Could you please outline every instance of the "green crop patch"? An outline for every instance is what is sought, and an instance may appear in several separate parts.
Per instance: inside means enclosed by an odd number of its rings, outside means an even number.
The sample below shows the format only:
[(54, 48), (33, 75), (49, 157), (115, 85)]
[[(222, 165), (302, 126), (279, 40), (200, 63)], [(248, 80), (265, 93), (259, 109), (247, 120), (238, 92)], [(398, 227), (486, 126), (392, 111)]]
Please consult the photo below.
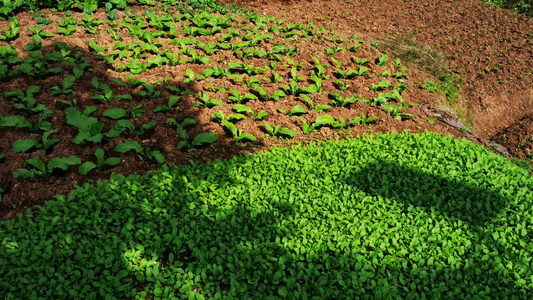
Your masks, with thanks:
[[(36, 216), (29, 211), (27, 217), (0, 223), (0, 292), (12, 298), (37, 297), (98, 299), (115, 297), (137, 299), (166, 297), (189, 298), (338, 298), (400, 299), (413, 298), (525, 298), (533, 292), (531, 258), (533, 223), (531, 210), (533, 181), (527, 172), (508, 161), (466, 141), (426, 133), (377, 135), (304, 147), (281, 148), (224, 161), (186, 166), (165, 166), (144, 176), (115, 176), (95, 187), (87, 184), (41, 208)], [(57, 166), (32, 163), (37, 171), (47, 175)]]

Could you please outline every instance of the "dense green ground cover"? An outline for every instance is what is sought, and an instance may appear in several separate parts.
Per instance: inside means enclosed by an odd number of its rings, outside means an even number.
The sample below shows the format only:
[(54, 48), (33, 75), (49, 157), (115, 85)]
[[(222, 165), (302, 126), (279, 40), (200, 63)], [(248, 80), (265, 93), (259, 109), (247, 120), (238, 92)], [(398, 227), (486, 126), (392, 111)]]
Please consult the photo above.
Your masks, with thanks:
[(66, 197), (61, 196), (27, 218), (0, 223), (0, 293), (9, 299), (38, 298), (122, 299), (169, 298), (312, 298), (331, 299), (335, 298), (404, 299), (427, 297), (467, 299), (482, 298), (526, 298), (533, 293), (533, 275), (530, 255), (533, 251), (532, 179), (525, 170), (467, 141), (427, 133), (377, 135), (304, 147), (282, 148), (214, 163), (166, 167), (143, 176), (114, 176), (111, 181), (79, 188)]

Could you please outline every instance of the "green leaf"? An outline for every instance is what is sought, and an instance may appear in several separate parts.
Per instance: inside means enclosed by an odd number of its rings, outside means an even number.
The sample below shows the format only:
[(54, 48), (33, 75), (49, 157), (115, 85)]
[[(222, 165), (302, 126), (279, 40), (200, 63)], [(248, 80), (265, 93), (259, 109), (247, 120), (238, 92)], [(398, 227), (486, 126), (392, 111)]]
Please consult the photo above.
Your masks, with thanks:
[(128, 141), (126, 142), (117, 144), (114, 150), (117, 152), (121, 153), (125, 153), (132, 150), (136, 150), (134, 151), (138, 153), (143, 153), (143, 150), (139, 143), (136, 141)]
[(14, 115), (16, 116), (8, 116), (0, 119), (0, 126), (5, 126), (21, 128), (31, 128), (32, 126), (24, 117), (19, 115)]
[(121, 108), (114, 108), (104, 111), (102, 115), (109, 118), (116, 120), (124, 117), (127, 116), (127, 112), (125, 109)]
[(218, 135), (214, 134), (216, 133), (209, 132), (207, 133), (201, 133), (194, 138), (192, 144), (194, 146), (200, 146), (207, 143), (207, 144), (211, 144), (218, 140)]
[(289, 114), (289, 116), (295, 115), (298, 114), (304, 114), (308, 112), (300, 105), (296, 105), (296, 106), (292, 108)]
[(246, 140), (255, 141), (258, 139), (256, 137), (249, 133), (243, 133), (238, 136), (239, 137), (235, 137), (234, 136), (233, 141), (239, 142), (238, 141)]
[(225, 119), (223, 121), (222, 119), (222, 124), (231, 132), (234, 137), (238, 135), (236, 126), (232, 123)]
[(239, 113), (243, 113), (244, 112), (248, 113), (253, 116), (254, 114), (252, 110), (249, 106), (238, 104), (233, 106), (233, 110)]
[(298, 134), (295, 131), (287, 128), (283, 128), (279, 130), (279, 134), (288, 136), (293, 137), (294, 137)]
[(15, 141), (12, 145), (13, 152), (18, 153), (22, 153), (26, 152), (32, 148), (32, 147), (36, 147), (40, 145), (39, 141), (38, 141), (34, 139), (20, 139), (16, 141)]
[(317, 117), (317, 118), (314, 123), (316, 125), (314, 126), (330, 125), (336, 122), (334, 118), (332, 116), (328, 115), (324, 115)]
[(88, 161), (84, 162), (86, 163), (81, 164), (78, 170), (78, 171), (81, 175), (85, 175), (89, 173), (92, 170), (98, 166), (92, 162)]
[(48, 164), (48, 169), (50, 173), (55, 169), (60, 168), (58, 169), (67, 170), (69, 166), (74, 165), (81, 164), (81, 159), (75, 156), (71, 156), (67, 158), (66, 157), (60, 158), (55, 157), (50, 160)]

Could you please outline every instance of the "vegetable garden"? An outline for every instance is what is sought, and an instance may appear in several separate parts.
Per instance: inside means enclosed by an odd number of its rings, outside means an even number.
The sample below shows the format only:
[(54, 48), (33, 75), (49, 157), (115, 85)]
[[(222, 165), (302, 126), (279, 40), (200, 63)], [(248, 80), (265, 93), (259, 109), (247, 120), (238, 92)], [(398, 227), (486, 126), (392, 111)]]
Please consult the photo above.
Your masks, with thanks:
[[(427, 81), (427, 74), (401, 59), (393, 51), (358, 34), (329, 29), (309, 21), (296, 22), (205, 1), (181, 1), (127, 6), (111, 2), (102, 8), (88, 0), (66, 11), (21, 12), (0, 23), (0, 191), (0, 281), (0, 293), (7, 297), (104, 299), (239, 298), (349, 298), (486, 297), (527, 298), (533, 290), (531, 192), (533, 181), (526, 170), (464, 138), (469, 134), (450, 128), (418, 109), (421, 102), (449, 102), (458, 87)], [(0, 14), (10, 15), (6, 5)]]

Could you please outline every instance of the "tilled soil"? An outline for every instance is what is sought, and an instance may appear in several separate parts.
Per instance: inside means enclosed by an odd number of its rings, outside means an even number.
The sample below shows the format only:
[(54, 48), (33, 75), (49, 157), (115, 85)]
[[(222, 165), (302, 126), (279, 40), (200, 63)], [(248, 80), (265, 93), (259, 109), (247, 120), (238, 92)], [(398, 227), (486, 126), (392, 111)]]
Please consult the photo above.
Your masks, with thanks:
[[(56, 194), (66, 194), (76, 185), (107, 179), (112, 173), (129, 174), (142, 174), (160, 166), (154, 161), (132, 153), (117, 153), (114, 149), (117, 144), (130, 140), (136, 141), (144, 147), (159, 151), (164, 155), (168, 164), (186, 164), (192, 161), (205, 161), (264, 150), (277, 145), (282, 146), (328, 140), (369, 133), (408, 130), (412, 132), (434, 131), (459, 137), (473, 138), (438, 121), (431, 124), (425, 120), (428, 116), (415, 106), (404, 108), (404, 112), (414, 115), (399, 120), (390, 116), (380, 107), (359, 102), (343, 107), (335, 107), (319, 114), (308, 107), (301, 97), (289, 95), (278, 101), (251, 100), (245, 103), (255, 112), (262, 110), (268, 111), (267, 122), (297, 131), (297, 137), (281, 140), (267, 136), (262, 121), (249, 118), (236, 122), (236, 127), (258, 138), (255, 142), (233, 143), (231, 134), (211, 116), (221, 110), (227, 116), (233, 113), (229, 89), (235, 89), (243, 95), (251, 92), (249, 88), (231, 78), (210, 78), (183, 84), (186, 69), (192, 69), (197, 75), (210, 66), (226, 68), (228, 62), (242, 60), (241, 56), (230, 50), (221, 50), (209, 56), (211, 65), (191, 64), (156, 67), (137, 75), (135, 79), (144, 79), (162, 94), (151, 101), (137, 94), (142, 87), (129, 88), (118, 85), (113, 79), (119, 78), (127, 82), (126, 73), (117, 72), (104, 62), (97, 60), (88, 47), (89, 40), (95, 40), (100, 47), (112, 47), (116, 42), (108, 32), (109, 24), (98, 25), (99, 35), (87, 34), (80, 25), (72, 36), (66, 37), (57, 34), (58, 21), (63, 14), (43, 10), (45, 17), (55, 22), (43, 27), (44, 31), (56, 33), (54, 37), (43, 40), (43, 53), (57, 51), (54, 42), (65, 42), (81, 56), (87, 56), (93, 72), (87, 72), (76, 81), (73, 94), (52, 96), (50, 90), (55, 86), (61, 86), (63, 79), (73, 71), (58, 63), (49, 67), (64, 67), (65, 73), (40, 79), (25, 74), (0, 84), (0, 91), (26, 90), (31, 85), (40, 85), (37, 101), (53, 110), (52, 129), (58, 129), (50, 138), (60, 138), (59, 143), (43, 155), (36, 151), (25, 153), (13, 153), (12, 146), (16, 140), (33, 138), (39, 140), (41, 135), (10, 127), (0, 127), (0, 152), (7, 155), (1, 162), (0, 187), (5, 189), (0, 206), (0, 219), (14, 218), (16, 214), (36, 205), (42, 205)], [(488, 75), (480, 79), (473, 75), (479, 66), (461, 69), (458, 61), (468, 61), (474, 53), (470, 51), (448, 61), (449, 67), (465, 78), (462, 106), (470, 107), (469, 114), (474, 117), (474, 129), (479, 133), (496, 132), (531, 112), (523, 106), (531, 98), (530, 75), (519, 78), (531, 61), (531, 45), (522, 45), (524, 38), (514, 39), (512, 31), (506, 35), (508, 28), (521, 29), (526, 36), (532, 32), (531, 22), (486, 5), (459, 2), (425, 6), (425, 2), (413, 1), (395, 5), (395, 9), (385, 9), (391, 3), (376, 5), (354, 1), (332, 1), (326, 6), (319, 2), (292, 2), (261, 1), (250, 4), (244, 2), (239, 4), (285, 20), (286, 24), (311, 22), (338, 31), (336, 38), (356, 35), (364, 40), (388, 33), (405, 36), (415, 28), (422, 28), (412, 38), (433, 47), (452, 38), (458, 43), (452, 47), (448, 43), (440, 48), (447, 55), (452, 56), (452, 49), (464, 49), (470, 42), (459, 40), (464, 33), (473, 31), (469, 24), (482, 14), (486, 14), (484, 25), (479, 25), (476, 30), (494, 28), (487, 37), (492, 45), (506, 36), (502, 43), (510, 47), (504, 56), (499, 56), (488, 46), (482, 56), (491, 56), (495, 62), (519, 61), (511, 68), (506, 65), (501, 73)], [(77, 134), (77, 129), (67, 124), (63, 110), (67, 107), (57, 99), (77, 101), (80, 112), (89, 106), (97, 106), (94, 114), (104, 126), (103, 132), (108, 132), (116, 121), (101, 116), (108, 108), (123, 108), (130, 112), (134, 107), (142, 103), (145, 113), (131, 120), (136, 127), (154, 120), (158, 125), (137, 136), (126, 133), (98, 144), (73, 144), (72, 140)], [(32, 179), (13, 178), (13, 172), (25, 166), (25, 159), (41, 156), (46, 163), (53, 157), (77, 156), (84, 161), (94, 161), (94, 151), (103, 148), (107, 157), (119, 157), (121, 164), (92, 172), (82, 177), (75, 166), (63, 172), (53, 172), (49, 179), (36, 178)], [(326, 41), (321, 45), (298, 37), (293, 45), (276, 35), (272, 44), (281, 43), (298, 47), (297, 55), (289, 57), (297, 64), (303, 61), (308, 63), (297, 72), (303, 79), (300, 84), (307, 86), (314, 81), (308, 76), (312, 68), (312, 57), (318, 58), (322, 64), (331, 64), (330, 57), (346, 66), (351, 64), (350, 58), (354, 53), (340, 52), (328, 57), (324, 52), (324, 48), (340, 46)], [(372, 126), (355, 125), (348, 131), (342, 131), (326, 126), (308, 135), (302, 133), (302, 120), (283, 114), (280, 110), (290, 111), (296, 105), (302, 105), (309, 113), (301, 116), (309, 125), (320, 115), (327, 113), (337, 120), (341, 117), (350, 120), (362, 114), (380, 117)], [(323, 91), (310, 95), (315, 105), (329, 104), (328, 93), (339, 93), (346, 97), (355, 93), (370, 100), (378, 94), (367, 87), (381, 80), (377, 77), (359, 77), (344, 82), (352, 86), (343, 92), (333, 79), (323, 81)], [(186, 131), (190, 138), (204, 132), (215, 132), (220, 137), (214, 144), (189, 151), (180, 151), (176, 147), (182, 139), (173, 126), (166, 124), (168, 117), (180, 122), (187, 118), (195, 119), (197, 124)], [(407, 63), (409, 77), (404, 82), (410, 89), (402, 94), (405, 102), (423, 103), (427, 102), (446, 103), (445, 97), (420, 88), (418, 84), (428, 78), (428, 74)], [(108, 104), (94, 99), (92, 77), (98, 77), (100, 84), (108, 84), (116, 95), (133, 94), (133, 101), (113, 101)], [(154, 113), (154, 107), (166, 104), (173, 93), (165, 85), (191, 90), (194, 94), (181, 97), (175, 111)], [(375, 61), (381, 52), (365, 42), (356, 56), (370, 59), (369, 68), (381, 74), (386, 69)], [(269, 83), (264, 81), (262, 86), (269, 95), (290, 82), (290, 67), (280, 67), (277, 71), (285, 80), (281, 83)], [(211, 98), (224, 100), (224, 104), (210, 108), (194, 107), (199, 91), (208, 92)], [(23, 48), (31, 41), (29, 29), (23, 28), (19, 37), (11, 43), (22, 58), (29, 55)], [(14, 108), (11, 101), (1, 96), (0, 113), (5, 116), (24, 114)], [(504, 105), (499, 97), (508, 92), (507, 88), (513, 90), (512, 96), (524, 95), (512, 105)], [(24, 26), (33, 26), (37, 23), (30, 13), (20, 13), (18, 17)], [(119, 26), (122, 42), (127, 45), (136, 42), (126, 28)], [(512, 74), (517, 79), (507, 84), (493, 86), (501, 74)], [(179, 49), (166, 38), (156, 38), (163, 49)], [(249, 58), (245, 63), (260, 66), (270, 65), (267, 59)], [(432, 24), (441, 10), (447, 7), (454, 12), (437, 19), (441, 25)], [(206, 85), (226, 87), (227, 92), (215, 92)], [(27, 120), (34, 125), (39, 117), (26, 114)], [(239, 27), (255, 27), (253, 23), (241, 20)], [(93, 17), (100, 20), (106, 15), (100, 9)], [(274, 71), (267, 71), (256, 78), (272, 77)], [(143, 14), (145, 7), (133, 7), (138, 16)], [(215, 39), (201, 36), (195, 38), (206, 43)], [(75, 20), (82, 20), (81, 12), (73, 12)], [(331, 65), (328, 74), (333, 78), (335, 66)], [(389, 68), (395, 55), (389, 51)], [(0, 22), (0, 31), (7, 27), (7, 22)], [(271, 49), (271, 45), (264, 43), (259, 48)], [(391, 78), (392, 86), (402, 82)], [(477, 108), (483, 104), (489, 108), (483, 111)], [(466, 11), (468, 17), (464, 17), (461, 11)], [(463, 25), (457, 23), (457, 19), (463, 20)], [(495, 119), (487, 118), (490, 113)]]
[[(489, 138), (502, 136), (507, 129), (515, 126), (533, 114), (533, 19), (475, 0), (459, 1), (420, 0), (402, 1), (385, 0), (381, 1), (342, 1), (338, 0), (326, 1), (258, 1), (220, 0), (226, 4), (236, 4), (245, 8), (278, 17), (286, 18), (288, 22), (299, 22), (303, 20), (311, 20), (319, 26), (336, 29), (340, 32), (355, 32), (365, 39), (379, 41), (383, 39), (408, 39), (430, 47), (444, 56), (446, 65), (457, 75), (464, 79), (462, 86), (462, 99), (456, 107), (462, 115), (464, 121), (468, 122), (479, 135)], [(516, 144), (506, 143), (505, 147), (516, 148)]]

